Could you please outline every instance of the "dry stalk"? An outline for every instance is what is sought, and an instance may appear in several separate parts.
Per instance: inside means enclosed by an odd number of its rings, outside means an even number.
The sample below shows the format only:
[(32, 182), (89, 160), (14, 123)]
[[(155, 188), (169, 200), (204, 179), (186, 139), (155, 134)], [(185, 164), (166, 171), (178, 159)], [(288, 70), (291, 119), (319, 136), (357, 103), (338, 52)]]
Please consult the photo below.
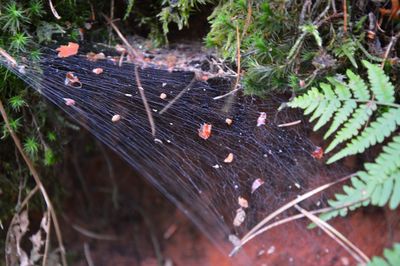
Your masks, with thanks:
[(12, 138), (17, 148), (24, 160), (28, 167), (30, 172), (34, 179), (36, 184), (41, 192), (42, 195), (46, 203), (48, 211), (50, 212), (54, 225), (57, 239), (60, 250), (62, 263), (65, 266), (67, 265), (64, 246), (63, 245), (62, 236), (58, 220), (56, 215), (51, 201), (36, 169), (31, 161), (24, 151), (20, 140), (10, 126), (7, 114), (6, 113), (2, 102), (0, 99), (0, 111), (6, 126), (7, 130), (9, 131)]

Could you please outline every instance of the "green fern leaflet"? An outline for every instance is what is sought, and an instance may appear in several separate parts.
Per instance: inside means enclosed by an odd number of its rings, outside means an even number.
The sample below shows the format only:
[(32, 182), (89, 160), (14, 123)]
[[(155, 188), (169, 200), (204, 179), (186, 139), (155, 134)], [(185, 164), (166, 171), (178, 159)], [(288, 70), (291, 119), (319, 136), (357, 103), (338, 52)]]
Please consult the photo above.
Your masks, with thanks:
[(327, 163), (331, 163), (348, 156), (364, 152), (368, 148), (385, 141), (389, 140), (373, 163), (364, 163), (364, 171), (358, 171), (351, 180), (351, 184), (343, 186), (343, 193), (335, 195), (335, 199), (328, 201), (335, 210), (322, 214), (321, 218), (327, 220), (338, 215), (345, 216), (349, 210), (353, 210), (361, 206), (366, 206), (370, 204), (381, 206), (388, 204), (391, 209), (397, 208), (400, 203), (400, 136), (397, 132), (400, 124), (400, 105), (395, 102), (395, 90), (393, 85), (380, 67), (363, 61), (368, 73), (368, 83), (350, 70), (346, 71), (347, 80), (346, 82), (332, 78), (328, 79), (329, 83), (321, 83), (319, 89), (314, 87), (305, 94), (297, 97), (287, 105), (291, 107), (304, 109), (304, 114), (311, 115), (310, 121), (317, 121), (314, 128), (315, 131), (326, 125), (328, 129), (324, 137), (325, 139), (335, 135), (325, 151), (330, 152), (342, 144), (347, 144), (328, 159)]
[(400, 243), (395, 243), (393, 247), (393, 249), (385, 249), (384, 252), (384, 258), (380, 257), (373, 257), (371, 261), (366, 265), (369, 266), (395, 266), (400, 265)]
[[(328, 130), (324, 137), (327, 138), (336, 132), (335, 136), (330, 144), (326, 149), (326, 153), (331, 152), (340, 144), (347, 142), (347, 146), (328, 159), (327, 163), (331, 163), (350, 155), (360, 153), (372, 146), (382, 142), (393, 133), (400, 124), (400, 105), (395, 103), (394, 91), (394, 86), (390, 82), (388, 77), (379, 66), (363, 61), (364, 66), (368, 69), (369, 87), (361, 77), (348, 70), (347, 73), (348, 83), (331, 78), (328, 80), (330, 84), (324, 83), (320, 84), (320, 90), (314, 87), (305, 94), (297, 97), (288, 105), (293, 108), (303, 108), (305, 115), (311, 114), (310, 121), (318, 120), (313, 129), (318, 130), (332, 121)], [(371, 122), (372, 117), (376, 119)]]

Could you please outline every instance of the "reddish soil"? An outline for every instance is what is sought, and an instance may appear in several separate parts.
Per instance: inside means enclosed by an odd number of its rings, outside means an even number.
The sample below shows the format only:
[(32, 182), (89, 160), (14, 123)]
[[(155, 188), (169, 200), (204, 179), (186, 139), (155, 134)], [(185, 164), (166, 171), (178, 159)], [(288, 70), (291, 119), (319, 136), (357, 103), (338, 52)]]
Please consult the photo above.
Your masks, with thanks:
[[(157, 265), (155, 242), (166, 265), (321, 265), (357, 265), (351, 255), (319, 229), (306, 230), (307, 221), (286, 224), (272, 230), (249, 243), (237, 256), (230, 258), (204, 237), (188, 219), (157, 191), (134, 173), (131, 167), (113, 153), (107, 150), (103, 154), (98, 146), (88, 152), (77, 152), (89, 138), (83, 137), (73, 142), (75, 146), (68, 149), (62, 171), (61, 181), (64, 185), (64, 191), (68, 192), (64, 201), (62, 227), (71, 265), (87, 265), (87, 258), (84, 253), (84, 244), (87, 243), (94, 265)], [(344, 219), (335, 219), (332, 224), (370, 257), (381, 254), (384, 247), (390, 247), (395, 240), (400, 241), (400, 215), (392, 211), (372, 208), (356, 211)], [(72, 225), (76, 225), (98, 235), (99, 239), (95, 239), (75, 230)], [(117, 188), (116, 198), (119, 204), (113, 206), (113, 189)], [(101, 238), (112, 235), (117, 240), (106, 240)], [(109, 159), (110, 166), (106, 165)]]

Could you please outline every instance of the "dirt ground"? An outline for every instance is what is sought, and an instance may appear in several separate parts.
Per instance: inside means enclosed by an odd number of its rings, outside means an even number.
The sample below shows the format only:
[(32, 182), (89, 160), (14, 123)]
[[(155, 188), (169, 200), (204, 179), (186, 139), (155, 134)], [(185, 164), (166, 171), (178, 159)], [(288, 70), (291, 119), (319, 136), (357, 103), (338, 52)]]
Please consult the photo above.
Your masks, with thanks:
[[(61, 181), (64, 185), (64, 191), (68, 191), (63, 207), (61, 220), (67, 249), (71, 265), (88, 265), (88, 260), (92, 260), (95, 265), (141, 265), (145, 266), (158, 265), (157, 257), (163, 260), (163, 265), (274, 265), (357, 265), (352, 256), (319, 229), (306, 230), (307, 222), (291, 223), (275, 228), (247, 245), (237, 256), (230, 258), (222, 252), (197, 230), (193, 223), (165, 198), (132, 170), (130, 166), (113, 153), (98, 143), (82, 152), (82, 149), (91, 138), (87, 132), (73, 141), (71, 147), (66, 149), (64, 163), (61, 170)], [(384, 247), (390, 247), (393, 242), (400, 239), (400, 216), (393, 211), (370, 208), (358, 211), (344, 219), (339, 218), (333, 221), (333, 225), (369, 256), (380, 255)]]

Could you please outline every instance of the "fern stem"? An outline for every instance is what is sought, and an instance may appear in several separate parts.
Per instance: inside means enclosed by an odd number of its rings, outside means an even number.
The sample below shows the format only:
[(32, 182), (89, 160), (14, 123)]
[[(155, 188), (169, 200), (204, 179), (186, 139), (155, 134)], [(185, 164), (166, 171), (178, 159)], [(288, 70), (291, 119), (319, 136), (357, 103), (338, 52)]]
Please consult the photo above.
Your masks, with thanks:
[[(373, 100), (354, 100), (355, 102), (360, 103), (373, 103), (379, 105), (387, 106), (391, 107), (400, 108), (400, 104), (392, 103), (381, 102)], [(341, 100), (340, 98), (339, 100)], [(347, 98), (346, 100), (348, 100)], [(345, 101), (344, 99), (343, 101)]]

